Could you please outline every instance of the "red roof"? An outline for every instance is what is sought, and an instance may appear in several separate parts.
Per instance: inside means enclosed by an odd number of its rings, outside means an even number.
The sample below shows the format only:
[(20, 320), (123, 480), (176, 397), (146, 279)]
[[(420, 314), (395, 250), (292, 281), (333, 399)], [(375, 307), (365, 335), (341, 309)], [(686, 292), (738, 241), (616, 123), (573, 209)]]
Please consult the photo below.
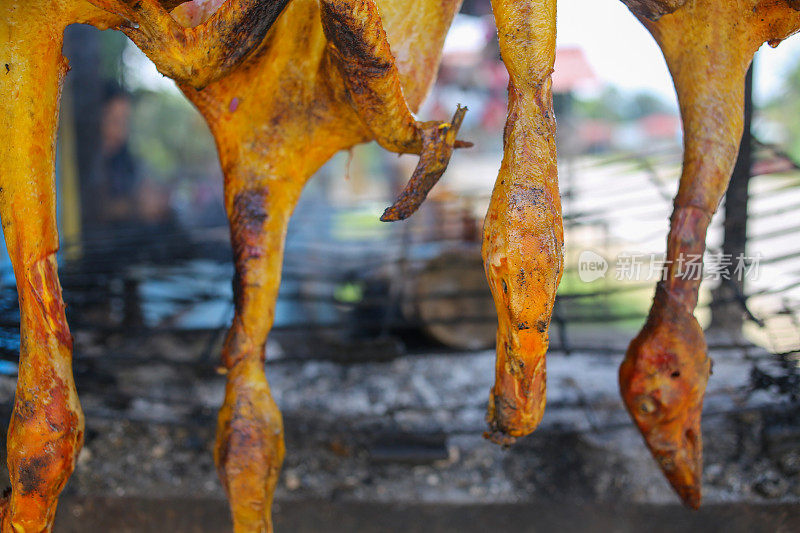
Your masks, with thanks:
[(559, 93), (571, 92), (577, 88), (596, 83), (597, 79), (582, 49), (578, 47), (565, 47), (556, 49), (555, 68), (553, 75), (553, 91)]

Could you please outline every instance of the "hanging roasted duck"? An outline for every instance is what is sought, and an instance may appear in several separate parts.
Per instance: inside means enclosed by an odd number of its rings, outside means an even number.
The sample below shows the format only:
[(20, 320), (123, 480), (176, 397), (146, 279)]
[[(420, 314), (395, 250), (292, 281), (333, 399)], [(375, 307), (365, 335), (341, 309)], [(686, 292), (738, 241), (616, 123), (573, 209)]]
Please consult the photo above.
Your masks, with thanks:
[(693, 313), (697, 303), (700, 277), (680, 269), (686, 258), (704, 254), (707, 227), (723, 196), (733, 169), (743, 131), (744, 77), (755, 52), (765, 41), (775, 44), (800, 29), (800, 15), (790, 0), (691, 0), (685, 1), (623, 0), (653, 35), (665, 57), (677, 92), (684, 130), (684, 158), (678, 193), (675, 198), (667, 247), (665, 275), (657, 287), (647, 323), (630, 345), (619, 372), (621, 393), (626, 406), (665, 475), (686, 505), (697, 509), (701, 502), (702, 439), (700, 422), (704, 393), (711, 369), (703, 333)]
[[(230, 222), (235, 265), (235, 317), (223, 348), (223, 366), (227, 374), (225, 401), (219, 415), (215, 460), (229, 498), (235, 531), (272, 531), (271, 501), (284, 453), (281, 415), (271, 397), (264, 370), (264, 348), (273, 317), (287, 223), (305, 182), (335, 152), (372, 139), (392, 152), (419, 154), (420, 162), (404, 192), (381, 218), (398, 221), (413, 213), (442, 174), (454, 149), (468, 144), (455, 139), (465, 111), (459, 107), (451, 122), (418, 122), (413, 115), (434, 79), (445, 34), (461, 0), (210, 0), (184, 3), (172, 0), (2, 0), (0, 8), (0, 216), (18, 284), (22, 326), (19, 380), (8, 438), (8, 462), (13, 492), (0, 506), (2, 532), (49, 531), (60, 492), (69, 477), (82, 441), (83, 420), (71, 374), (71, 344), (56, 269), (57, 238), (54, 190), (54, 141), (61, 83), (68, 66), (61, 54), (64, 27), (77, 22), (124, 31), (201, 111), (214, 135), (225, 177), (225, 203)], [(504, 137), (504, 157), (485, 222), (483, 259), (499, 316), (496, 375), (489, 406), (490, 439), (506, 443), (531, 432), (541, 420), (545, 398), (545, 356), (550, 316), (562, 269), (563, 238), (556, 169), (555, 130), (550, 80), (555, 52), (555, 0), (492, 0), (503, 59), (509, 70), (509, 115)], [(626, 0), (663, 48), (679, 95), (686, 136), (684, 168), (668, 243), (668, 259), (703, 251), (706, 228), (724, 190), (741, 134), (742, 79), (753, 53), (762, 42), (786, 38), (800, 22), (791, 0)], [(632, 345), (619, 373), (624, 399), (653, 453), (682, 497), (691, 505), (699, 504), (700, 440), (699, 415), (709, 368), (702, 333), (693, 316), (699, 282), (682, 279), (673, 267), (659, 285), (648, 323)]]
[[(71, 472), (82, 441), (83, 421), (71, 375), (71, 339), (65, 319), (54, 259), (58, 248), (54, 194), (54, 140), (61, 82), (67, 66), (61, 54), (63, 29), (73, 21), (121, 29), (152, 59), (161, 72), (173, 78), (206, 119), (215, 138), (225, 178), (225, 196), (235, 260), (235, 316), (223, 348), (223, 366), (228, 375), (225, 400), (219, 415), (215, 458), (220, 477), (230, 499), (235, 531), (272, 531), (271, 501), (284, 453), (281, 415), (272, 399), (264, 372), (264, 348), (274, 315), (287, 223), (305, 182), (333, 153), (373, 139), (393, 152), (420, 154), (419, 164), (406, 190), (383, 218), (403, 219), (412, 213), (444, 170), (454, 148), (468, 145), (455, 139), (466, 109), (458, 108), (452, 122), (418, 122), (413, 115), (435, 78), (446, 31), (461, 1), (327, 0), (192, 2), (166, 12), (180, 2), (101, 0), (5, 0), (0, 7), (0, 49), (6, 69), (0, 74), (2, 134), (0, 212), (19, 287), (22, 324), (20, 375), (8, 441), (8, 460), (13, 492), (0, 508), (2, 531), (49, 531), (59, 494)], [(388, 43), (414, 43), (393, 52)]]

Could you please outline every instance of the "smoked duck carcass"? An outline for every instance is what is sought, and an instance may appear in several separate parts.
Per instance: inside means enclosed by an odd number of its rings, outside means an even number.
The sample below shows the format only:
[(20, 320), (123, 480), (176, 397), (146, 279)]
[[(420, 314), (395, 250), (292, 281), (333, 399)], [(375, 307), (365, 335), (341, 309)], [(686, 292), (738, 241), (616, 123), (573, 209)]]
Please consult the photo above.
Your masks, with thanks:
[[(229, 499), (235, 531), (272, 531), (271, 499), (284, 454), (281, 414), (272, 399), (264, 370), (264, 347), (272, 323), (287, 223), (307, 179), (336, 152), (373, 139), (392, 152), (419, 154), (419, 163), (404, 192), (381, 218), (390, 222), (410, 217), (445, 170), (454, 149), (469, 145), (455, 138), (466, 110), (459, 107), (450, 122), (419, 122), (413, 115), (434, 80), (446, 31), (461, 0), (34, 0), (4, 0), (0, 6), (0, 107), (0, 216), (18, 284), (22, 326), (19, 381), (8, 438), (8, 462), (13, 491), (0, 505), (2, 531), (49, 531), (59, 495), (73, 468), (82, 441), (83, 420), (71, 374), (71, 343), (56, 268), (57, 237), (54, 190), (54, 141), (61, 83), (68, 66), (60, 53), (64, 28), (73, 22), (123, 30), (202, 112), (214, 136), (225, 177), (225, 198), (235, 259), (235, 316), (224, 345), (222, 359), (227, 378), (225, 401), (219, 413), (215, 461)], [(563, 237), (556, 168), (555, 129), (550, 78), (555, 56), (555, 0), (492, 0), (502, 56), (509, 72), (509, 112), (504, 137), (504, 157), (485, 222), (482, 258), (498, 313), (496, 380), (490, 396), (487, 437), (506, 444), (536, 429), (544, 410), (549, 322), (563, 268)], [(684, 167), (668, 242), (668, 259), (703, 251), (706, 227), (726, 187), (741, 134), (743, 74), (760, 43), (784, 39), (800, 25), (800, 17), (792, 0), (624, 0), (661, 45), (675, 82), (685, 127)], [(619, 374), (624, 401), (671, 483), (690, 506), (700, 502), (700, 408), (710, 368), (701, 331), (693, 315), (699, 281), (682, 279), (672, 268), (658, 286), (648, 323), (631, 345)]]
[[(66, 324), (56, 270), (57, 239), (54, 192), (54, 140), (61, 83), (68, 66), (60, 51), (65, 26), (78, 22), (123, 30), (153, 61), (160, 71), (173, 79), (204, 116), (213, 132), (225, 177), (225, 202), (230, 222), (235, 266), (235, 316), (223, 348), (223, 366), (227, 376), (225, 400), (219, 415), (215, 458), (220, 478), (229, 497), (235, 531), (272, 531), (271, 501), (284, 453), (281, 415), (270, 394), (264, 370), (264, 352), (280, 281), (283, 243), (289, 218), (307, 179), (336, 152), (373, 139), (391, 152), (420, 154), (420, 162), (406, 190), (383, 218), (389, 220), (409, 217), (444, 170), (454, 149), (469, 145), (455, 139), (466, 109), (458, 108), (451, 122), (418, 122), (413, 115), (435, 78), (446, 31), (461, 1), (326, 0), (195, 2), (96, 0), (12, 0), (0, 6), (0, 48), (6, 67), (0, 86), (5, 97), (3, 104), (0, 211), (19, 286), (23, 336), (19, 379), (8, 444), (12, 491), (1, 507), (3, 531), (42, 531), (50, 529), (59, 494), (72, 470), (82, 441), (83, 421), (71, 373), (71, 338)], [(393, 51), (389, 43), (414, 43)]]

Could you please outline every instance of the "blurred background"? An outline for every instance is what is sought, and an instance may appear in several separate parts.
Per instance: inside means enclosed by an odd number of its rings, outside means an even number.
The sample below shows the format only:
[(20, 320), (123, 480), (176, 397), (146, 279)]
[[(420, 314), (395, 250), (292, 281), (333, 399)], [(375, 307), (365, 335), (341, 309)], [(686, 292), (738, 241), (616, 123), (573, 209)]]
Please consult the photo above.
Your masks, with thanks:
[[(417, 157), (391, 155), (372, 143), (335, 156), (308, 185), (290, 226), (275, 326), (267, 347), (267, 374), (285, 418), (288, 452), (277, 495), (278, 526), (285, 531), (359, 530), (482, 531), (490, 524), (633, 528), (647, 517), (664, 516), (664, 528), (737, 520), (736, 526), (772, 529), (778, 519), (798, 520), (800, 495), (800, 376), (800, 225), (800, 39), (761, 49), (748, 78), (747, 129), (731, 188), (709, 232), (706, 270), (697, 315), (707, 333), (714, 368), (705, 403), (705, 510), (693, 515), (676, 511), (675, 499), (625, 413), (618, 396), (616, 370), (627, 345), (643, 323), (660, 270), (681, 160), (681, 127), (670, 79), (657, 45), (621, 3), (560, 1), (554, 84), (567, 264), (555, 307), (548, 360), (548, 408), (541, 429), (508, 450), (482, 440), (486, 402), (493, 378), (495, 315), (479, 256), (482, 221), (501, 159), (508, 76), (500, 59), (488, 2), (466, 0), (447, 38), (439, 81), (419, 114), (423, 119), (448, 119), (457, 103), (470, 107), (461, 135), (476, 147), (458, 151), (422, 209), (407, 222), (386, 224), (377, 219), (411, 174)], [(226, 508), (211, 457), (216, 412), (223, 399), (224, 379), (216, 369), (224, 332), (233, 314), (231, 253), (222, 201), (222, 178), (212, 138), (200, 115), (123, 34), (74, 25), (67, 30), (65, 52), (72, 66), (64, 92), (57, 160), (62, 283), (75, 345), (75, 379), (87, 419), (86, 442), (58, 515), (64, 531), (125, 525), (132, 531), (208, 531), (226, 528)], [(12, 408), (19, 344), (17, 298), (9, 258), (0, 250), (0, 420), (6, 425)]]

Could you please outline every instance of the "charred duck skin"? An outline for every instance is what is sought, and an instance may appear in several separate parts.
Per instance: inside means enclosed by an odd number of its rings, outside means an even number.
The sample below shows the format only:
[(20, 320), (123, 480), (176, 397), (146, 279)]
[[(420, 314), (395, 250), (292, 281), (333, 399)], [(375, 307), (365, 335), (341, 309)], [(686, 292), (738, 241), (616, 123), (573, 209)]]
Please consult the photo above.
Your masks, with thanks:
[[(97, 6), (119, 16), (125, 21), (118, 26), (154, 63), (163, 74), (178, 82), (201, 88), (212, 82), (225, 76), (251, 54), (263, 41), (270, 29), (290, 0), (209, 0), (202, 2), (187, 2), (180, 6), (182, 2), (168, 0), (86, 0)], [(192, 17), (197, 24), (182, 25), (176, 20), (182, 17), (186, 19)], [(171, 16), (168, 10), (177, 6), (176, 16)]]
[(497, 26), (502, 57), (510, 75), (508, 117), (504, 137), (504, 156), (484, 224), (483, 255), (485, 268), (498, 314), (496, 380), (490, 396), (488, 418), (490, 429), (486, 437), (501, 443), (508, 443), (533, 431), (541, 421), (545, 405), (546, 370), (544, 357), (548, 347), (548, 331), (556, 292), (562, 273), (563, 233), (557, 175), (555, 137), (555, 119), (552, 107), (551, 75), (555, 56), (555, 0), (493, 0), (492, 5)]
[(787, 37), (798, 28), (800, 18), (786, 0), (754, 1), (691, 0), (653, 21), (650, 12), (639, 9), (641, 2), (626, 2), (650, 31), (663, 51), (676, 88), (684, 127), (684, 158), (679, 190), (675, 200), (667, 246), (665, 278), (659, 283), (647, 323), (629, 347), (619, 373), (621, 393), (626, 406), (666, 477), (686, 505), (697, 509), (701, 500), (702, 442), (700, 423), (703, 397), (710, 372), (710, 364), (702, 331), (694, 316), (701, 276), (681, 270), (682, 258), (703, 255), (708, 224), (724, 193), (734, 165), (743, 128), (744, 76), (756, 50), (764, 42)]
[[(417, 210), (446, 169), (456, 143), (456, 136), (467, 108), (459, 108), (450, 123), (432, 122), (418, 122), (413, 116), (405, 99), (398, 69), (388, 41), (377, 5), (374, 0), (321, 0), (320, 5), (324, 33), (329, 42), (328, 51), (339, 69), (353, 106), (375, 140), (387, 150), (398, 153), (420, 154), (419, 163), (406, 188), (396, 202), (384, 212), (381, 221), (396, 221), (406, 219)], [(462, 148), (469, 143), (461, 143)]]

